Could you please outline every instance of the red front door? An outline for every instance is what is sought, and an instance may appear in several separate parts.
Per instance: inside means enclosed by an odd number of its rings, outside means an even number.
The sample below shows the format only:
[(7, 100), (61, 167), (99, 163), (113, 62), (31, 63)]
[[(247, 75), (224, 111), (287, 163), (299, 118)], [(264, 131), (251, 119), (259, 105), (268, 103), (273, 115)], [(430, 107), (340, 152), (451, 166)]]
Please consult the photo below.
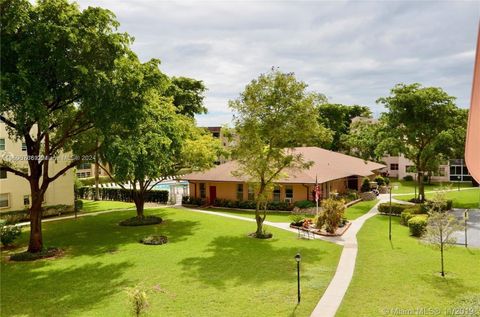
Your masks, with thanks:
[(209, 200), (210, 204), (214, 204), (213, 203), (216, 198), (216, 186), (210, 186), (209, 189)]

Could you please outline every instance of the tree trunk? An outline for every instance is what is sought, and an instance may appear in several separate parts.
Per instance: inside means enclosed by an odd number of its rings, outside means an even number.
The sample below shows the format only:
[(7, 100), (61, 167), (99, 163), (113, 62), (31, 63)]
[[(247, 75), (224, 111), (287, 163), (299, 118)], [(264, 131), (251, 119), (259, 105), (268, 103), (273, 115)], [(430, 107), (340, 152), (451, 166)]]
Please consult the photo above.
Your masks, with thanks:
[(444, 269), (444, 255), (443, 244), (442, 242), (440, 247), (441, 255), (441, 276), (443, 277), (445, 276)]
[(261, 236), (263, 233), (263, 224), (264, 218), (260, 216), (260, 201), (257, 201), (256, 206), (255, 217), (257, 226), (256, 233), (255, 231), (256, 236)]
[[(99, 200), (99, 160), (98, 149), (95, 153), (95, 171), (94, 169), (95, 177), (95, 189), (94, 200), (97, 201)], [(98, 139), (97, 141), (97, 148), (98, 146)]]
[(32, 253), (41, 252), (43, 248), (42, 227), (42, 208), (43, 194), (39, 193), (40, 189), (36, 192), (32, 192), (32, 204), (30, 210), (30, 239), (28, 248), (28, 252)]
[(418, 188), (419, 198), (422, 203), (425, 199), (424, 185), (423, 180), (423, 172), (418, 172), (417, 176)]
[(144, 204), (145, 200), (143, 194), (144, 193), (134, 193), (133, 198), (136, 207), (137, 217), (140, 218), (144, 218)]

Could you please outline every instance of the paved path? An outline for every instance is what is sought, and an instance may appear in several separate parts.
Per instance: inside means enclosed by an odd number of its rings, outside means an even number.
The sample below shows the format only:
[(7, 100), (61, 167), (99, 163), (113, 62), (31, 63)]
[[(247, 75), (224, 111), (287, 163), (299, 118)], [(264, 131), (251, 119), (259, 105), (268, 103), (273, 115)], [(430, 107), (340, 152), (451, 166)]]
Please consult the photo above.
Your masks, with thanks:
[[(469, 213), (469, 218), (467, 222), (467, 245), (474, 247), (480, 247), (480, 209), (468, 209)], [(457, 244), (464, 245), (465, 243), (465, 231), (463, 230), (454, 234), (457, 239)], [(452, 213), (460, 220), (463, 225), (464, 222), (464, 213), (465, 209), (459, 209), (455, 208)]]
[[(393, 197), (398, 196), (404, 196), (413, 195), (416, 193), (412, 192), (410, 193), (392, 193), (392, 195)], [(464, 188), (460, 188), (460, 191), (468, 190), (472, 190), (479, 189), (480, 187), (462, 187)], [(459, 191), (458, 188), (452, 189), (444, 190), (441, 191), (451, 192), (454, 191)], [(435, 193), (439, 191), (440, 189), (440, 188), (437, 190), (429, 191), (425, 191), (425, 194), (430, 193)], [(418, 195), (418, 192), (417, 193)]]
[(358, 249), (356, 235), (363, 225), (365, 221), (378, 213), (378, 204), (389, 201), (389, 194), (381, 194), (379, 197), (379, 201), (369, 212), (358, 218), (352, 221), (352, 224), (345, 234), (341, 237), (343, 241), (344, 247), (334, 276), (322, 297), (315, 308), (310, 317), (334, 317), (340, 305), (352, 279), (355, 267), (356, 257)]

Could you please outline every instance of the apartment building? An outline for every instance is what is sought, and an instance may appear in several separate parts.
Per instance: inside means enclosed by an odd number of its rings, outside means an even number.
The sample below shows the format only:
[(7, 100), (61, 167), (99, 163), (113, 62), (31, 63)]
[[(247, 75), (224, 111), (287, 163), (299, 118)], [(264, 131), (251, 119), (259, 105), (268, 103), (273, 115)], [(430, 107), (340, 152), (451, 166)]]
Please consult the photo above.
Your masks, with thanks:
[[(458, 181), (465, 182), (473, 180), (463, 159), (451, 159), (440, 165), (438, 169), (431, 177), (431, 181), (436, 182), (450, 182), (448, 181), (456, 182)], [(386, 171), (390, 177), (394, 177), (402, 180), (405, 176), (409, 175), (415, 178), (416, 176), (416, 169), (414, 163), (402, 155), (400, 156), (387, 156), (382, 159), (386, 166)]]
[[(0, 171), (0, 212), (18, 210), (22, 210), (30, 207), (31, 203), (30, 189), (28, 181), (23, 178), (8, 172)], [(45, 195), (43, 204), (46, 206), (55, 205), (63, 205), (74, 206), (74, 171), (71, 169), (50, 184), (48, 189)], [(5, 128), (4, 123), (0, 123), (0, 160), (4, 159), (12, 161), (18, 167), (28, 170), (28, 165), (27, 161), (21, 159), (27, 155), (25, 142), (19, 141), (15, 141), (9, 138)], [(50, 175), (55, 174), (67, 165), (69, 161), (60, 159), (56, 161), (52, 160), (49, 170)]]

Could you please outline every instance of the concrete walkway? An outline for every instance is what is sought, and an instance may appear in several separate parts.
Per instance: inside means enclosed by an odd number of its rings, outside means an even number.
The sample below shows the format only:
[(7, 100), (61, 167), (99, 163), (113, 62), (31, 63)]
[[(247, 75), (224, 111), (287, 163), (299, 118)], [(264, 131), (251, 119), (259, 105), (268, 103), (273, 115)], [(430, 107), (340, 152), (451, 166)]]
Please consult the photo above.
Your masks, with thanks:
[(334, 317), (350, 284), (354, 272), (358, 247), (356, 236), (366, 220), (367, 220), (378, 213), (378, 204), (390, 201), (389, 200), (389, 194), (381, 194), (379, 197), (379, 201), (369, 212), (358, 218), (352, 221), (352, 224), (345, 234), (341, 237), (343, 241), (344, 247), (334, 276), (322, 297), (315, 308), (310, 317)]
[[(94, 216), (118, 211), (135, 210), (135, 207), (131, 208), (124, 208), (114, 209), (102, 211), (86, 213), (81, 213), (81, 212), (77, 214), (77, 218), (79, 218), (89, 216)], [(42, 223), (57, 221), (66, 220), (75, 218), (75, 215), (71, 215), (67, 216), (64, 216), (42, 219)], [(157, 205), (159, 206), (154, 206), (144, 207), (144, 209), (155, 209), (168, 207), (172, 207), (173, 206), (163, 205)], [(31, 222), (21, 222), (14, 225), (20, 227), (29, 226)]]

